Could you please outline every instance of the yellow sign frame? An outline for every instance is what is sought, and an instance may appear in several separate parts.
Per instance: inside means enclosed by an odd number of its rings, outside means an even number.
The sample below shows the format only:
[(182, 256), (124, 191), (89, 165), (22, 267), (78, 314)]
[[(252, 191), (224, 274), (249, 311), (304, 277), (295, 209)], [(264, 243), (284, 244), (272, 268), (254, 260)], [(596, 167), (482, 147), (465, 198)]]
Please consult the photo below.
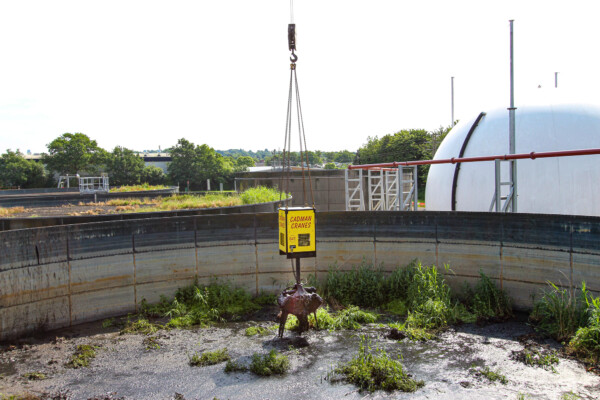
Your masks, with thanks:
[(316, 216), (314, 207), (281, 207), (278, 213), (279, 237), (279, 249), (281, 255), (287, 255), (287, 258), (299, 258), (316, 257)]

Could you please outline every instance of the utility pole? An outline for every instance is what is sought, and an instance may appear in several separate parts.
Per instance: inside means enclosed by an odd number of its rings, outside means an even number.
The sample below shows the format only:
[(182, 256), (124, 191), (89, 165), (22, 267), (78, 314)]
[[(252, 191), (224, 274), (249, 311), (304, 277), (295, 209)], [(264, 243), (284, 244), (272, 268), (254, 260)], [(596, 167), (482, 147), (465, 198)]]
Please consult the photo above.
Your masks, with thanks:
[[(514, 20), (510, 20), (510, 95), (509, 120), (509, 154), (515, 154), (516, 147), (515, 138), (515, 111), (516, 109), (514, 105), (514, 80), (513, 35), (513, 24)], [(510, 198), (511, 211), (515, 213), (517, 212), (517, 165), (516, 160), (510, 160), (510, 178), (512, 190), (511, 200)]]
[(557, 88), (558, 84), (557, 78), (558, 74), (558, 72), (555, 72), (555, 88)]

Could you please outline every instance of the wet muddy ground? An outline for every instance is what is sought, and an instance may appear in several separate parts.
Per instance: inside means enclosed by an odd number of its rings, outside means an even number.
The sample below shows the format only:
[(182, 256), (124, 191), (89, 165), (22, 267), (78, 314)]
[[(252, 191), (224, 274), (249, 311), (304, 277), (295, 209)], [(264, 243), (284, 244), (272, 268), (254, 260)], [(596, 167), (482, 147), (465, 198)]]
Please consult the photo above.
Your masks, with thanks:
[[(149, 337), (141, 334), (120, 335), (117, 328), (102, 328), (102, 321), (51, 333), (41, 338), (24, 339), (16, 343), (3, 345), (0, 350), (0, 393), (65, 394), (71, 399), (106, 398), (149, 399), (387, 399), (518, 399), (521, 393), (532, 399), (563, 399), (566, 393), (580, 396), (567, 398), (600, 399), (600, 376), (587, 372), (582, 364), (561, 356), (553, 371), (527, 365), (514, 359), (514, 352), (522, 351), (525, 346), (551, 349), (560, 347), (556, 342), (539, 338), (525, 322), (514, 321), (484, 326), (469, 324), (454, 327), (440, 334), (438, 339), (426, 342), (386, 339), (389, 329), (372, 324), (357, 331), (310, 331), (304, 335), (310, 346), (300, 348), (296, 333), (286, 331), (284, 339), (277, 339), (275, 330), (264, 336), (245, 336), (245, 329), (250, 326), (273, 327), (273, 322), (230, 322), (203, 329), (159, 331)], [(414, 378), (425, 382), (425, 386), (414, 393), (359, 392), (355, 386), (342, 383), (330, 384), (326, 376), (338, 363), (350, 360), (357, 352), (361, 334), (372, 338), (372, 344), (384, 348), (390, 355), (402, 357), (405, 368)], [(290, 372), (280, 377), (259, 377), (249, 372), (224, 373), (225, 363), (204, 367), (189, 366), (189, 357), (196, 352), (216, 350), (226, 346), (233, 360), (249, 365), (252, 353), (265, 353), (274, 348), (287, 355), (291, 365)], [(97, 355), (88, 368), (71, 369), (65, 366), (79, 344), (98, 345)], [(508, 383), (492, 382), (477, 372), (486, 367), (507, 377)], [(29, 380), (23, 376), (31, 372), (41, 372), (48, 378), (41, 380)], [(149, 346), (154, 341), (160, 346)]]

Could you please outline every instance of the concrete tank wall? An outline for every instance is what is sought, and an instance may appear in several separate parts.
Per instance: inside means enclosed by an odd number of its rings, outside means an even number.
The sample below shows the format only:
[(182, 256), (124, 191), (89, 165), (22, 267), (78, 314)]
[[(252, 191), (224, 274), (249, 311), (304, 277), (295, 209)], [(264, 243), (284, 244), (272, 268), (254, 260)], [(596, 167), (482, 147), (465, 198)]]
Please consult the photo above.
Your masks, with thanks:
[[(290, 261), (278, 254), (276, 213), (193, 216), (102, 222), (0, 232), (0, 341), (40, 329), (53, 329), (135, 311), (143, 299), (155, 303), (161, 294), (171, 296), (177, 288), (192, 283), (196, 277), (200, 283), (208, 283), (215, 277), (226, 279), (254, 293), (279, 291), (293, 279)], [(417, 258), (425, 264), (451, 265), (445, 276), (452, 286), (458, 287), (465, 281), (475, 283), (481, 270), (505, 288), (518, 308), (526, 309), (532, 306), (531, 295), (545, 288), (547, 280), (575, 290), (584, 279), (591, 290), (600, 293), (600, 218), (549, 215), (429, 212), (326, 212), (317, 214), (317, 258), (302, 260), (303, 277), (312, 272), (324, 279), (330, 265), (335, 264), (342, 269), (350, 269), (364, 260), (380, 265), (388, 272)]]

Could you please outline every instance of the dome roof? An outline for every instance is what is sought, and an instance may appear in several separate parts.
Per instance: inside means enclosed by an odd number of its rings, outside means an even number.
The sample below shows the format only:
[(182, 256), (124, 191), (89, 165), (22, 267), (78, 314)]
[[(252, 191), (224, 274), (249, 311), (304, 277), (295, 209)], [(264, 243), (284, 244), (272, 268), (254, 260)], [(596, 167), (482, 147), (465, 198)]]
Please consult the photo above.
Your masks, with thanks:
[[(600, 155), (590, 155), (517, 161), (518, 212), (584, 215), (600, 216)], [(515, 112), (515, 131), (516, 153), (522, 153), (600, 148), (600, 108), (596, 106), (576, 104), (521, 106)], [(495, 188), (494, 161), (472, 163), (432, 165), (429, 172), (426, 190), (426, 209), (432, 210), (489, 211)], [(507, 109), (503, 108), (484, 113), (461, 122), (454, 127), (441, 144), (433, 159), (498, 155), (509, 154), (509, 121)], [(509, 162), (502, 162), (502, 182), (509, 180)], [(503, 196), (508, 190), (508, 186), (503, 186)], [(453, 190), (455, 203), (453, 208)]]

